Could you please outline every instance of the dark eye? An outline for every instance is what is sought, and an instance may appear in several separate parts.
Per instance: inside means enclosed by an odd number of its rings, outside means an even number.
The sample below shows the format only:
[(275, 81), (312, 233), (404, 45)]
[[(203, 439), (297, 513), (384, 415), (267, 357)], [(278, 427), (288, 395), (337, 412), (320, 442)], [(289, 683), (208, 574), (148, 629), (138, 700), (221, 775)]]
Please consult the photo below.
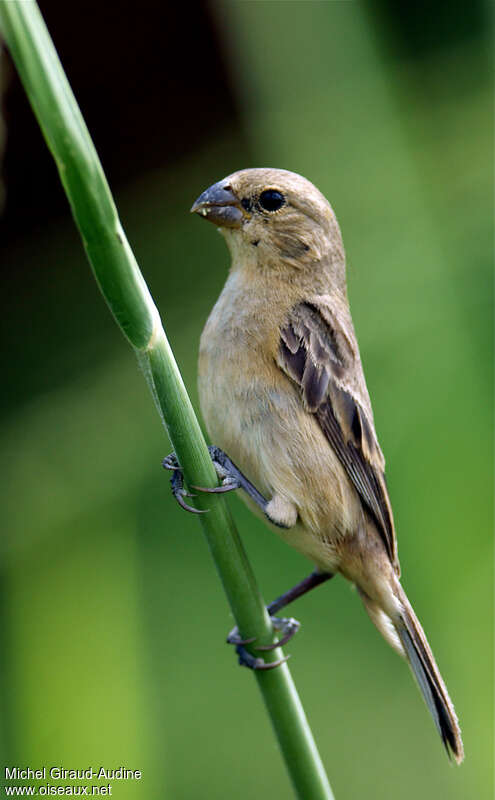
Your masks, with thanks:
[(278, 190), (269, 189), (262, 192), (259, 197), (259, 203), (262, 208), (267, 211), (272, 212), (276, 211), (282, 207), (285, 202), (285, 198)]

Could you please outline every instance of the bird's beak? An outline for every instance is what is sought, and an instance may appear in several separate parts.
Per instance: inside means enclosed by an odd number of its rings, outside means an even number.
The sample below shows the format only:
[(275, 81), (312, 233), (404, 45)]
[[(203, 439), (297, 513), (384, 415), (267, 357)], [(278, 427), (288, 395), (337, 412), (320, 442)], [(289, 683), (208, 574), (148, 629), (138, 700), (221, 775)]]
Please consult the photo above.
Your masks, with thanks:
[(219, 226), (231, 228), (240, 228), (245, 215), (239, 199), (228, 184), (223, 181), (214, 184), (201, 194), (190, 209), (191, 213), (196, 213), (213, 223)]

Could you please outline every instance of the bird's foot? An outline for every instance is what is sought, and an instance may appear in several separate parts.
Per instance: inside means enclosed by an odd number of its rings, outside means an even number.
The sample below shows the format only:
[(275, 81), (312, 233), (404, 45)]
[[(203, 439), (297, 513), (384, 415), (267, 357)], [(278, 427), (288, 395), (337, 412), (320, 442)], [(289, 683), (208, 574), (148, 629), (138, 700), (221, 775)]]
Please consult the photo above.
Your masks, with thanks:
[(235, 490), (241, 487), (246, 479), (229, 458), (221, 449), (211, 444), (208, 448), (210, 456), (218, 478), (221, 481), (221, 485), (216, 487), (205, 487), (193, 486), (192, 488), (205, 493), (224, 493)]
[(193, 507), (187, 504), (184, 499), (186, 497), (193, 497), (195, 496), (184, 489), (183, 473), (174, 452), (172, 453), (163, 460), (162, 465), (165, 469), (172, 471), (172, 475), (170, 481), (172, 492), (179, 505), (186, 511), (197, 514), (204, 513), (204, 511)]
[[(242, 639), (236, 626), (229, 634), (227, 638), (227, 643), (235, 645), (237, 653), (239, 657), (239, 664), (255, 670), (266, 670), (274, 668), (287, 661), (289, 656), (283, 658), (272, 662), (265, 662), (263, 658), (254, 656), (246, 649), (246, 645), (252, 644), (256, 641), (256, 637)], [(256, 651), (270, 651), (282, 646), (286, 643), (296, 634), (300, 627), (300, 623), (295, 618), (282, 618), (271, 616), (271, 622), (274, 629), (282, 633), (281, 638), (271, 644), (265, 645), (260, 645), (254, 648)]]
[[(214, 494), (221, 494), (242, 488), (261, 509), (266, 512), (268, 502), (254, 486), (242, 473), (224, 452), (219, 448), (213, 445), (208, 447), (211, 459), (217, 475), (221, 483), (216, 487), (202, 487), (194, 485), (190, 486), (197, 491)], [(172, 453), (162, 461), (163, 468), (174, 471), (171, 480), (172, 491), (179, 505), (186, 510), (195, 513), (205, 513), (190, 506), (184, 501), (184, 497), (194, 497), (184, 490), (183, 474), (175, 454)]]
[(257, 671), (264, 671), (276, 668), (287, 661), (290, 656), (287, 656), (272, 662), (267, 662), (262, 658), (253, 656), (243, 645), (236, 645), (236, 652), (238, 656), (238, 662), (240, 666), (244, 666)]

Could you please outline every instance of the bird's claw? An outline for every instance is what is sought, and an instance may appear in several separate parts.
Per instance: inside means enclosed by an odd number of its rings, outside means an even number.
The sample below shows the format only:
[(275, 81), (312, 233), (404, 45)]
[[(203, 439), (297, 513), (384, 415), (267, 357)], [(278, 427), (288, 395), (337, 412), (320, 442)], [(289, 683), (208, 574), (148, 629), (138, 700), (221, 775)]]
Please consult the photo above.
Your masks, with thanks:
[[(300, 627), (299, 621), (293, 618), (282, 618), (270, 616), (272, 625), (275, 630), (283, 633), (282, 637), (271, 644), (265, 645), (259, 645), (254, 649), (259, 650), (268, 651), (284, 645), (297, 633)], [(246, 638), (241, 638), (237, 627), (237, 625), (229, 634), (226, 640), (228, 644), (232, 644), (238, 646), (243, 646), (250, 644), (256, 641), (256, 637)]]
[(237, 646), (244, 646), (248, 644), (251, 644), (256, 641), (256, 637), (246, 638), (241, 638), (239, 634), (237, 626), (227, 635), (226, 643), (231, 644)]
[[(192, 485), (191, 488), (205, 493), (220, 494), (232, 491), (240, 488), (241, 482), (236, 475), (231, 474), (229, 470), (230, 461), (226, 455), (216, 446), (210, 446), (208, 449), (218, 478), (221, 482), (221, 486), (211, 487), (203, 487)], [(165, 469), (172, 471), (171, 484), (173, 494), (176, 500), (183, 509), (193, 513), (205, 513), (205, 511), (194, 508), (185, 503), (183, 497), (195, 497), (183, 489), (183, 474), (175, 453), (171, 453), (163, 460), (162, 465)]]
[(268, 651), (284, 645), (297, 633), (300, 627), (300, 622), (293, 618), (281, 618), (272, 616), (271, 621), (273, 628), (278, 631), (283, 633), (282, 637), (278, 640), (271, 644), (265, 645), (260, 645), (256, 648), (257, 650)]
[(185, 502), (184, 497), (194, 497), (195, 495), (188, 492), (184, 489), (183, 480), (183, 474), (174, 452), (163, 460), (162, 464), (165, 469), (173, 471), (173, 473), (170, 480), (172, 492), (179, 505), (185, 510), (191, 513), (200, 514), (205, 513), (205, 510), (199, 509), (189, 505)]
[(174, 451), (167, 456), (163, 459), (162, 464), (163, 467), (168, 470), (181, 470), (179, 463)]
[[(273, 662), (265, 662), (262, 658), (254, 656), (246, 650), (246, 645), (252, 644), (256, 641), (256, 637), (246, 638), (241, 638), (237, 626), (229, 633), (226, 642), (235, 646), (239, 659), (239, 664), (257, 670), (262, 669), (264, 670), (273, 668), (288, 660), (288, 656)], [(274, 629), (283, 633), (282, 637), (273, 643), (266, 645), (259, 645), (253, 649), (260, 651), (269, 651), (282, 646), (290, 640), (300, 628), (300, 623), (293, 618), (280, 618), (272, 616), (270, 619)]]
[(231, 469), (231, 461), (221, 449), (214, 445), (210, 445), (208, 448), (212, 462), (218, 478), (221, 482), (221, 485), (216, 487), (208, 487), (192, 486), (196, 490), (207, 493), (220, 494), (236, 490), (241, 487), (241, 482), (237, 475), (232, 474)]
[(263, 658), (256, 657), (249, 653), (243, 645), (237, 645), (236, 650), (239, 660), (239, 665), (244, 666), (257, 671), (264, 671), (276, 668), (287, 661), (290, 656), (286, 656), (273, 662), (265, 662)]
[(221, 478), (222, 482), (220, 486), (214, 487), (203, 487), (192, 485), (192, 488), (202, 492), (215, 494), (219, 494), (229, 492), (240, 488), (240, 483), (236, 479), (228, 475), (223, 478)]

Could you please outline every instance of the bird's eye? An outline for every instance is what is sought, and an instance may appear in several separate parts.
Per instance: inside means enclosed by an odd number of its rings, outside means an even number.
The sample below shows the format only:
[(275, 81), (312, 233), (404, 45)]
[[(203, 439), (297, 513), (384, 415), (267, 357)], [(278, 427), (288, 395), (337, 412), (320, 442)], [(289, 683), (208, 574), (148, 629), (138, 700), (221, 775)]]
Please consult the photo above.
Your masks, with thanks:
[(269, 189), (262, 192), (259, 197), (259, 203), (262, 209), (270, 212), (274, 212), (280, 209), (284, 205), (285, 201), (283, 194), (276, 190)]

